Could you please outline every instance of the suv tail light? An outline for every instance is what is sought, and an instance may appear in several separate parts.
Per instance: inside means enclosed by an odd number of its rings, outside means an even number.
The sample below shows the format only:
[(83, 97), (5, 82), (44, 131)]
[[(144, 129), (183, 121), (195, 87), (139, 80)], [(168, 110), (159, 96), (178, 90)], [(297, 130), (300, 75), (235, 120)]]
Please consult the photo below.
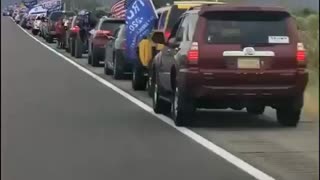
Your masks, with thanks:
[(196, 64), (198, 63), (199, 55), (198, 42), (193, 42), (191, 46), (190, 50), (189, 50), (187, 55), (188, 61), (190, 64)]
[(98, 30), (95, 35), (95, 37), (101, 37), (105, 38), (109, 36), (110, 35), (110, 31), (104, 30)]
[(170, 37), (171, 33), (170, 31), (166, 31), (165, 34), (164, 34), (166, 39), (168, 39)]
[(80, 30), (81, 29), (77, 26), (75, 26), (70, 29), (73, 33), (78, 33)]
[(302, 43), (297, 43), (297, 46), (296, 59), (298, 63), (298, 65), (306, 65), (306, 49), (305, 51), (304, 44)]
[(297, 52), (296, 57), (298, 62), (305, 61), (306, 56), (305, 53), (305, 49), (303, 43), (297, 43)]

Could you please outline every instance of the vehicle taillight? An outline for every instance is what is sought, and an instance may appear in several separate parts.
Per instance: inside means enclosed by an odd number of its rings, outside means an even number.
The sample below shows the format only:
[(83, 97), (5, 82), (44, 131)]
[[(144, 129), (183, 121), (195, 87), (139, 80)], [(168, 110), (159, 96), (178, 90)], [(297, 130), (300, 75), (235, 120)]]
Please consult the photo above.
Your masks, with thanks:
[(106, 38), (110, 35), (110, 31), (104, 30), (100, 30), (96, 31), (95, 37), (105, 37)]
[(297, 43), (297, 47), (296, 60), (299, 62), (305, 62), (306, 58), (306, 54), (305, 49), (303, 43)]
[(70, 30), (75, 33), (79, 32), (80, 30), (81, 29), (77, 26), (75, 26), (70, 29)]
[(164, 34), (166, 39), (168, 39), (170, 37), (171, 33), (170, 31), (166, 31), (165, 34)]
[(187, 55), (188, 61), (190, 64), (196, 64), (198, 63), (199, 55), (198, 43), (197, 42), (193, 42), (191, 46), (190, 50), (189, 50)]

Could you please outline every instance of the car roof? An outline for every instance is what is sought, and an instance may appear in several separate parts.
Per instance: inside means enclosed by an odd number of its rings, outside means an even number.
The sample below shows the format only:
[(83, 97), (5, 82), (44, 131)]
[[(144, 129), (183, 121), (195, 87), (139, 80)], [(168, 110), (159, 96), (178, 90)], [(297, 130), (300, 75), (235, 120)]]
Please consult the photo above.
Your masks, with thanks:
[(257, 11), (278, 12), (288, 12), (285, 8), (278, 6), (260, 6), (245, 4), (226, 4), (222, 5), (205, 5), (201, 6), (200, 10), (200, 14), (205, 12), (208, 11)]
[(101, 19), (101, 20), (106, 21), (121, 21), (125, 22), (125, 19), (117, 18), (108, 17), (104, 17), (102, 18)]
[(179, 9), (188, 9), (192, 7), (200, 6), (204, 4), (216, 5), (217, 4), (226, 4), (223, 2), (221, 2), (217, 0), (215, 1), (174, 1), (174, 3), (170, 5), (169, 3), (168, 5), (157, 9), (156, 12), (159, 13), (163, 13), (161, 12), (166, 11), (170, 9), (174, 6), (175, 6)]

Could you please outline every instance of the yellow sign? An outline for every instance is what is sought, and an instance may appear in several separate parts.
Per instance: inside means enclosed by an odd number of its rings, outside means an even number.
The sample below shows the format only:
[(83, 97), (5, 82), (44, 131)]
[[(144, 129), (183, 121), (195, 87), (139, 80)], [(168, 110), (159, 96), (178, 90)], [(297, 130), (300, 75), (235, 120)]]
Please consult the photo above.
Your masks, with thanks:
[(22, 2), (20, 5), (20, 8), (26, 8), (26, 7)]
[(188, 9), (192, 7), (200, 6), (206, 4), (213, 4), (211, 5), (218, 4), (225, 4), (224, 2), (214, 1), (175, 1), (174, 4), (177, 5), (178, 8), (181, 9)]

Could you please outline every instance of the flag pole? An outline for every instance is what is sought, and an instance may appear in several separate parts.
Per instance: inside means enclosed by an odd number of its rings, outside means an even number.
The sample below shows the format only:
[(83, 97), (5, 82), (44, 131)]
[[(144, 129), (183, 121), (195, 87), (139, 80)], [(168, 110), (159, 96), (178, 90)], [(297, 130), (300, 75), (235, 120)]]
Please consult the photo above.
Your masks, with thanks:
[(154, 7), (153, 0), (148, 0), (151, 1), (151, 4), (157, 19), (159, 18), (157, 13), (156, 12), (155, 5)]

